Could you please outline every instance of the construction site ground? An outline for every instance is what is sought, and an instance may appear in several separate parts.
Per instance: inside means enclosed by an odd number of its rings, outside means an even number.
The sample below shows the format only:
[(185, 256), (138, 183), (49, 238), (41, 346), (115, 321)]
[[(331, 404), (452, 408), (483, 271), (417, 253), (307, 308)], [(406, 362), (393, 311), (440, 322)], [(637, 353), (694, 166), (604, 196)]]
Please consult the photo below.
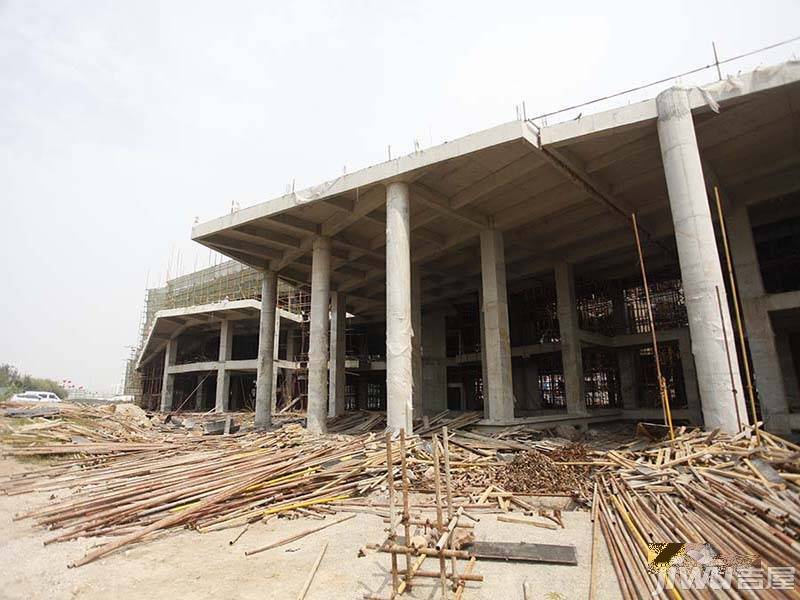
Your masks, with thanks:
[[(11, 518), (14, 513), (47, 503), (50, 493), (17, 496), (0, 496), (0, 577), (4, 583), (0, 596), (15, 600), (40, 599), (57, 600), (77, 598), (88, 599), (190, 598), (194, 599), (229, 598), (254, 599), (296, 597), (324, 541), (330, 544), (306, 598), (310, 599), (361, 598), (370, 592), (387, 595), (390, 583), (389, 554), (370, 552), (360, 559), (357, 552), (367, 543), (384, 539), (386, 525), (378, 515), (358, 514), (356, 518), (279, 548), (245, 558), (244, 551), (294, 534), (318, 522), (307, 519), (277, 519), (253, 526), (233, 546), (229, 544), (239, 529), (202, 533), (189, 530), (169, 531), (78, 569), (67, 569), (68, 562), (105, 540), (96, 538), (42, 545), (50, 533)], [(476, 571), (484, 575), (484, 582), (468, 584), (463, 598), (523, 599), (523, 584), (527, 581), (528, 599), (576, 599), (588, 597), (592, 527), (589, 511), (563, 512), (564, 528), (555, 531), (496, 521), (496, 514), (481, 515), (475, 538), (576, 545), (579, 566), (504, 563), (496, 561), (481, 561)], [(598, 553), (597, 598), (619, 598), (620, 594), (608, 553), (603, 543)], [(438, 579), (416, 580), (410, 598), (439, 598)], [(4, 476), (38, 466), (8, 458), (0, 460), (0, 475)]]
[[(254, 431), (250, 414), (148, 413), (133, 405), (87, 406), (66, 403), (58, 406), (0, 406), (0, 562), (1, 598), (390, 598), (395, 585), (399, 595), (408, 554), (414, 575), (406, 598), (442, 598), (442, 578), (453, 571), (450, 556), (459, 558), (455, 572), (467, 598), (567, 600), (573, 598), (638, 598), (642, 592), (667, 600), (658, 577), (670, 577), (670, 585), (681, 585), (682, 571), (656, 574), (648, 570), (651, 546), (674, 540), (690, 542), (684, 569), (706, 569), (715, 586), (727, 578), (732, 598), (749, 598), (740, 579), (754, 568), (775, 576), (781, 590), (796, 588), (800, 532), (800, 446), (753, 427), (734, 434), (681, 426), (668, 436), (663, 426), (626, 423), (582, 433), (570, 428), (541, 432), (519, 425), (481, 432), (478, 413), (439, 413), (414, 424), (414, 435), (386, 433), (384, 412), (358, 411), (327, 420), (328, 434), (314, 434), (302, 427), (302, 414), (281, 415), (270, 431)], [(721, 559), (743, 566), (718, 569)]]

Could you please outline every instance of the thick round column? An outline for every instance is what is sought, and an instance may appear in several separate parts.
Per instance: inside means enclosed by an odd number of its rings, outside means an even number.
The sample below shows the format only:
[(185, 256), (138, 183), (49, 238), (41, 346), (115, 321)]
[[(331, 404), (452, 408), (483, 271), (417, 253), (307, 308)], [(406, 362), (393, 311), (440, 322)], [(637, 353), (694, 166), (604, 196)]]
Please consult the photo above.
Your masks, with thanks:
[[(687, 89), (672, 88), (659, 94), (656, 100), (658, 115), (657, 127), (673, 222), (690, 329), (692, 350), (695, 360), (705, 428), (710, 429), (718, 427), (727, 432), (737, 432), (739, 428), (734, 401), (735, 396), (741, 421), (747, 422), (734, 338), (726, 294), (691, 112)], [(726, 330), (736, 390), (732, 390), (723, 331), (724, 326)], [(717, 287), (721, 296), (725, 323), (721, 320), (716, 291)]]
[(319, 237), (314, 240), (313, 246), (311, 292), (310, 330), (308, 370), (308, 390), (307, 427), (310, 432), (323, 433), (328, 429), (326, 421), (328, 393), (329, 323), (330, 275), (330, 259), (331, 243), (329, 238)]
[(271, 423), (271, 399), (274, 392), (273, 385), (273, 380), (275, 345), (277, 286), (277, 273), (270, 270), (263, 272), (259, 338), (256, 389), (255, 427), (261, 429), (269, 427)]
[(404, 428), (408, 434), (412, 431), (412, 348), (411, 293), (410, 229), (409, 214), (409, 185), (403, 182), (394, 182), (387, 185), (386, 228), (386, 303), (387, 307), (386, 322), (387, 408), (387, 427), (394, 432)]

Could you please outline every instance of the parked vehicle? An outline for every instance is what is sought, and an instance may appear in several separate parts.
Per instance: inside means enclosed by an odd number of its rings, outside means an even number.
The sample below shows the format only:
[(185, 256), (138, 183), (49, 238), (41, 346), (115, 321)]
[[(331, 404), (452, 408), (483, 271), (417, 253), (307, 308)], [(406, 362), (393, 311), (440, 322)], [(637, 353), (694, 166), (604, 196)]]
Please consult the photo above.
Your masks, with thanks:
[(14, 402), (61, 402), (62, 400), (55, 393), (43, 391), (28, 391), (12, 396), (10, 400)]

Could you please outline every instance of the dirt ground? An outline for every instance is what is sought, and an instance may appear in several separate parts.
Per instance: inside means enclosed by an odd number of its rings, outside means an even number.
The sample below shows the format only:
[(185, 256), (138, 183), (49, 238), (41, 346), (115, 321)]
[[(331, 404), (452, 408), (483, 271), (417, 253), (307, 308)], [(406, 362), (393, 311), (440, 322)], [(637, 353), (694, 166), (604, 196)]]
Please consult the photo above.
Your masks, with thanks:
[[(246, 558), (243, 551), (259, 547), (320, 524), (320, 521), (279, 519), (251, 526), (235, 545), (229, 545), (240, 529), (200, 534), (189, 530), (165, 533), (77, 569), (68, 569), (66, 565), (103, 541), (97, 538), (43, 545), (50, 532), (35, 528), (30, 521), (12, 521), (12, 516), (19, 511), (48, 503), (48, 494), (0, 497), (0, 597), (10, 599), (109, 599), (124, 600), (145, 598), (196, 599), (229, 598), (233, 599), (296, 598), (325, 540), (330, 544), (307, 595), (307, 600), (324, 600), (332, 598), (360, 599), (366, 594), (379, 594), (388, 598), (390, 555), (368, 551), (366, 558), (357, 558), (359, 547), (383, 541), (385, 525), (378, 516), (359, 514), (353, 519), (287, 545)], [(506, 600), (523, 600), (523, 584), (527, 582), (528, 600), (568, 600), (588, 598), (592, 527), (587, 512), (564, 512), (565, 529), (555, 531), (495, 521), (495, 515), (483, 515), (475, 530), (476, 539), (483, 540), (573, 544), (577, 547), (578, 566), (555, 566), (478, 561), (474, 572), (484, 574), (484, 583), (469, 583), (464, 599), (499, 598)], [(601, 538), (597, 555), (597, 599), (621, 598), (605, 544)], [(416, 580), (409, 598), (440, 598), (437, 580)], [(31, 468), (11, 459), (0, 459), (0, 476)], [(428, 561), (425, 568), (434, 569), (434, 561)]]

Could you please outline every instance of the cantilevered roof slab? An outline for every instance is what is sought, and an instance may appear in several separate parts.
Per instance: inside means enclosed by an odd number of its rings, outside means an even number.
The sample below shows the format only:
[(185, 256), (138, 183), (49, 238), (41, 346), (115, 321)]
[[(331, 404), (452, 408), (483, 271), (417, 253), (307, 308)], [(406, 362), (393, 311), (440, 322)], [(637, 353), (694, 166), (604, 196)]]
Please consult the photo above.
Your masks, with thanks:
[[(320, 185), (270, 200), (194, 227), (193, 239), (230, 257), (258, 268), (273, 268), (287, 278), (306, 283), (310, 279), (311, 245), (316, 234), (332, 238), (332, 287), (347, 293), (354, 313), (381, 313), (385, 294), (385, 184), (394, 180), (408, 181), (411, 191), (411, 252), (413, 264), (422, 270), (423, 303), (439, 301), (477, 289), (480, 273), (478, 233), (489, 226), (504, 231), (508, 280), (512, 281), (543, 272), (559, 260), (568, 260), (591, 270), (591, 260), (601, 259), (605, 268), (631, 261), (634, 253), (629, 222), (631, 212), (636, 212), (646, 240), (646, 251), (654, 260), (675, 261), (672, 225), (656, 127), (655, 99), (541, 128), (530, 122), (511, 122), (343, 176)], [(730, 199), (749, 203), (800, 187), (800, 62), (792, 61), (693, 89), (690, 96), (701, 155), (709, 182), (718, 182)]]
[[(168, 340), (176, 337), (188, 329), (209, 325), (219, 324), (223, 320), (260, 320), (261, 306), (260, 301), (249, 299), (242, 300), (228, 301), (170, 309), (163, 309), (156, 312), (136, 364), (137, 369), (149, 362), (153, 357), (163, 350)], [(298, 322), (302, 322), (302, 316), (279, 308), (280, 317)]]

